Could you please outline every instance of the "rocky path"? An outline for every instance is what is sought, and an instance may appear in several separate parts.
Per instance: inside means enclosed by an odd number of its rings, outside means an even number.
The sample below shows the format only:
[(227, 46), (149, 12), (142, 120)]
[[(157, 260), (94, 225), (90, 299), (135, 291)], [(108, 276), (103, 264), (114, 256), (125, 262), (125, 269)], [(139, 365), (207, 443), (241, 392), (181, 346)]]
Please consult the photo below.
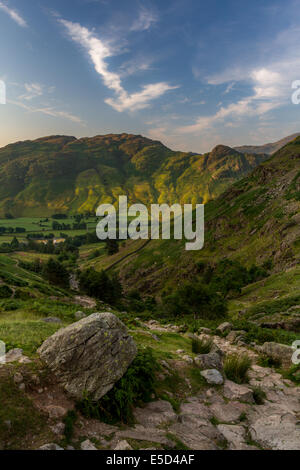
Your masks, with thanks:
[[(207, 380), (198, 393), (187, 393), (175, 411), (172, 405), (172, 394), (167, 392), (170, 400), (158, 399), (134, 410), (135, 426), (129, 427), (108, 425), (97, 420), (89, 419), (80, 416), (75, 426), (73, 445), (84, 450), (94, 450), (115, 449), (119, 450), (142, 449), (167, 449), (216, 450), (220, 449), (237, 450), (256, 450), (260, 449), (283, 450), (300, 450), (300, 388), (290, 381), (284, 378), (272, 368), (262, 367), (256, 364), (258, 354), (248, 345), (235, 343), (234, 335), (223, 337), (209, 335), (213, 340), (213, 352), (194, 359), (181, 350), (176, 351), (178, 360), (161, 360), (162, 371), (160, 373), (165, 377), (186, 366), (198, 368)], [(49, 425), (52, 431), (53, 443), (41, 446), (45, 450), (59, 448), (63, 438), (63, 416), (72, 405), (71, 401), (66, 404), (63, 392), (56, 386), (44, 388), (39, 384), (36, 392), (30, 394), (36, 405), (49, 415)], [(222, 358), (229, 353), (247, 353), (252, 360), (248, 383), (240, 385), (224, 378), (222, 367)], [(164, 326), (152, 321), (143, 326), (152, 334), (156, 331), (178, 332), (179, 327), (171, 325)], [(15, 361), (25, 364), (27, 360), (18, 349), (18, 355), (11, 350), (8, 363)], [(203, 374), (203, 364), (207, 365), (206, 369), (214, 372), (212, 376)], [(221, 376), (221, 382), (213, 383), (215, 378)], [(261, 394), (258, 401), (257, 394), (258, 389)], [(209, 331), (205, 331), (202, 336), (206, 336)], [(20, 384), (21, 378), (15, 377)]]

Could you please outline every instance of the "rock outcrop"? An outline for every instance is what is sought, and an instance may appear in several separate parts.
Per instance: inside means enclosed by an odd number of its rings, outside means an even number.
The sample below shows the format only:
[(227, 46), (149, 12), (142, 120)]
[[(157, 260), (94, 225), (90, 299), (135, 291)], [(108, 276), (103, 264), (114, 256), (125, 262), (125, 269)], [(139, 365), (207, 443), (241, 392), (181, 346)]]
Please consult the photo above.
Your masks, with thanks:
[(105, 312), (106, 313), (95, 313), (60, 330), (46, 340), (38, 350), (40, 357), (56, 375), (59, 381), (74, 398), (81, 399), (85, 394), (95, 401), (105, 395), (124, 374), (136, 355), (137, 349), (132, 337), (128, 333), (126, 327), (114, 314)]

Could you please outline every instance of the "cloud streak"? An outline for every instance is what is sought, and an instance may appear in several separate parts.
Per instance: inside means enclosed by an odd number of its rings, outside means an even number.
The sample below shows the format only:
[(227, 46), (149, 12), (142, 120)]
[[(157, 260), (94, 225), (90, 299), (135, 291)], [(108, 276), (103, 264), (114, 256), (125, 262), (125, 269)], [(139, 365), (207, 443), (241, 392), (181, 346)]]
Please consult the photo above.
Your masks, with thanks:
[(97, 37), (93, 32), (82, 26), (78, 23), (74, 23), (60, 18), (59, 21), (65, 28), (70, 38), (86, 50), (93, 64), (96, 71), (101, 77), (105, 86), (116, 93), (116, 98), (109, 98), (104, 101), (119, 112), (127, 111), (136, 111), (148, 107), (151, 101), (158, 98), (168, 91), (179, 87), (171, 86), (165, 82), (160, 82), (155, 84), (151, 84), (143, 86), (141, 91), (130, 94), (122, 87), (121, 75), (110, 71), (107, 64), (106, 59), (113, 56), (113, 52), (110, 47)]
[(20, 101), (9, 100), (8, 103), (22, 108), (29, 112), (34, 113), (41, 113), (52, 117), (65, 119), (75, 123), (85, 125), (85, 123), (82, 119), (75, 115), (66, 111), (60, 110), (58, 110), (52, 107), (43, 106), (39, 107), (34, 107), (24, 103)]
[(158, 21), (158, 19), (157, 15), (153, 12), (149, 10), (144, 7), (142, 7), (139, 13), (139, 17), (135, 20), (130, 30), (136, 32), (141, 31), (145, 31), (149, 30), (152, 26), (154, 24)]
[(4, 2), (0, 1), (0, 10), (4, 11), (5, 13), (9, 15), (11, 19), (15, 21), (19, 26), (23, 27), (27, 27), (27, 23), (26, 22), (15, 9), (9, 8)]

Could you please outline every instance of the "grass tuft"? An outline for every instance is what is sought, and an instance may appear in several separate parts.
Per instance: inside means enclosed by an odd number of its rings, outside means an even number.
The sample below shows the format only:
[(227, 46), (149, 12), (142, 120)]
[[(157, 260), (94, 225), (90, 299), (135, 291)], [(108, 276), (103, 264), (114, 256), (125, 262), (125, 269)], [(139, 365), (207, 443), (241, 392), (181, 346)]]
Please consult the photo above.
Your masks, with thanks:
[(246, 383), (248, 382), (248, 371), (251, 366), (251, 361), (249, 357), (245, 354), (244, 355), (230, 354), (225, 358), (224, 365), (224, 372), (227, 378), (228, 379), (239, 384)]

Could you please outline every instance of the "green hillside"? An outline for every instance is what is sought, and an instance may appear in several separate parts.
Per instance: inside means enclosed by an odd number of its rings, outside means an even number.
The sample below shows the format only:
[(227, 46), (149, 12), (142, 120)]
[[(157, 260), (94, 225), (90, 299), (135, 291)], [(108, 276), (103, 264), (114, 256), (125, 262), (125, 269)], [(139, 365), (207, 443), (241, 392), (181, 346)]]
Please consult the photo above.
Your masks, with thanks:
[[(122, 250), (112, 258), (114, 264), (119, 258), (121, 263), (114, 265), (127, 289), (136, 288), (142, 293), (153, 292), (160, 293), (162, 289), (175, 288), (182, 279), (194, 280), (198, 272), (198, 262), (215, 267), (224, 258), (237, 261), (249, 268), (254, 264), (258, 266), (268, 265), (270, 273), (275, 276), (277, 288), (268, 291), (268, 298), (275, 292), (279, 295), (289, 295), (293, 274), (298, 278), (298, 269), (300, 254), (300, 137), (298, 137), (256, 168), (252, 173), (229, 188), (217, 199), (208, 203), (205, 208), (205, 245), (203, 250), (190, 252), (184, 250), (184, 241), (168, 240), (152, 240), (139, 252), (122, 261), (123, 254)], [(107, 258), (100, 257), (92, 263), (98, 270), (103, 266), (107, 267)], [(290, 272), (289, 283), (283, 282), (280, 288), (277, 272), (282, 276)], [(266, 292), (259, 293), (259, 298), (263, 298)], [(130, 249), (134, 253), (134, 242)], [(258, 285), (258, 290), (265, 286)]]
[(157, 202), (202, 203), (216, 197), (235, 181), (248, 173), (268, 156), (241, 153), (231, 148), (219, 145), (209, 153), (202, 155), (172, 151), (159, 142), (135, 135), (121, 134), (78, 139), (64, 136), (51, 136), (32, 141), (19, 142), (0, 149), (0, 217), (8, 213), (16, 217), (48, 216), (56, 212), (79, 213), (94, 211), (100, 203), (115, 202), (119, 195), (127, 194), (130, 202), (142, 202), (146, 204)]

